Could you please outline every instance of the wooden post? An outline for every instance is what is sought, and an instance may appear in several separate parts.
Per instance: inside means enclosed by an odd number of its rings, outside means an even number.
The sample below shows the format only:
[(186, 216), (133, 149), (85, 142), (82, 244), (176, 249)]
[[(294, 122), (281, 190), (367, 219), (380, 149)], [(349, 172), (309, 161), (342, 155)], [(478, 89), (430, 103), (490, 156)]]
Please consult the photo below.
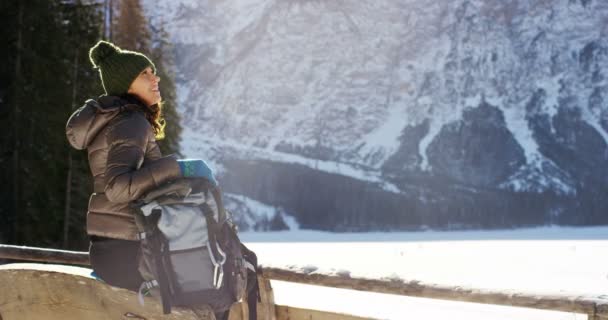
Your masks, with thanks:
[(244, 301), (240, 304), (241, 318), (243, 320), (248, 320), (249, 318), (249, 312), (248, 305), (246, 301)]
[(276, 320), (276, 315), (274, 295), (272, 287), (269, 279), (262, 275), (258, 275), (258, 281), (259, 285), (260, 297), (261, 302), (257, 306), (258, 320)]
[[(274, 300), (274, 294), (271, 285), (270, 280), (266, 278), (262, 275), (258, 275), (259, 293), (261, 302), (257, 302), (257, 319), (262, 320), (277, 320)], [(249, 320), (249, 311), (247, 301), (245, 300), (240, 303), (233, 305), (230, 310), (229, 320)]]
[(593, 313), (589, 313), (589, 320), (608, 320), (608, 303), (604, 303), (602, 304), (598, 304), (595, 309)]
[(245, 299), (244, 301), (232, 305), (229, 312), (229, 316), (228, 320), (248, 320), (249, 316), (247, 302)]

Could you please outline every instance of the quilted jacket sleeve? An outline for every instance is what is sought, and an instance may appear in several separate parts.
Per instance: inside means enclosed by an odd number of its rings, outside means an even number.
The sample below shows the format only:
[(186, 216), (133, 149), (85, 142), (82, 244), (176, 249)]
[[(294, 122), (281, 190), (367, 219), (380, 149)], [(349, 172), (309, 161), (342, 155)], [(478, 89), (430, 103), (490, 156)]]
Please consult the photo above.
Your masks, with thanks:
[(148, 140), (151, 139), (152, 130), (150, 125), (142, 114), (132, 113), (119, 118), (109, 127), (106, 137), (109, 146), (105, 174), (106, 179), (105, 194), (110, 202), (127, 202), (136, 200), (148, 191), (170, 180), (181, 177), (180, 169), (175, 158), (171, 156), (163, 157), (152, 160), (146, 160), (146, 153), (148, 146)]

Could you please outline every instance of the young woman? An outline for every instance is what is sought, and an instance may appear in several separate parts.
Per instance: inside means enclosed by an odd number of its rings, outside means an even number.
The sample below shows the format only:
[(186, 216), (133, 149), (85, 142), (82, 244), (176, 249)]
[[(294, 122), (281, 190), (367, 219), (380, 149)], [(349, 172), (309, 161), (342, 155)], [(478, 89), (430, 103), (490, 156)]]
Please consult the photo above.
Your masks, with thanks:
[(179, 160), (172, 156), (162, 156), (156, 141), (164, 136), (164, 121), (161, 117), (161, 94), (159, 88), (160, 78), (156, 75), (154, 64), (144, 54), (121, 49), (109, 42), (101, 41), (90, 49), (90, 60), (99, 72), (105, 94), (96, 99), (89, 100), (70, 117), (66, 126), (66, 134), (71, 145), (76, 149), (88, 151), (89, 164), (94, 180), (94, 190), (90, 198), (87, 217), (87, 232), (90, 237), (90, 262), (97, 276), (112, 285), (136, 291), (143, 280), (138, 271), (139, 245), (137, 241), (137, 230), (133, 216), (133, 210), (129, 204), (151, 190), (173, 179), (184, 177), (204, 177), (217, 184), (211, 170), (203, 160)]

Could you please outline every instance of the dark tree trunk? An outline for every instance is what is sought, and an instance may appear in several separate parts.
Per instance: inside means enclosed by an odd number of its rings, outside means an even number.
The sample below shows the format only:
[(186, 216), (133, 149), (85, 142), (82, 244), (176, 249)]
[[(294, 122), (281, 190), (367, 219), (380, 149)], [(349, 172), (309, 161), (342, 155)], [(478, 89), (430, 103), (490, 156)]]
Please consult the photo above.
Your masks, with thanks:
[(14, 103), (13, 118), (13, 171), (13, 209), (14, 221), (13, 230), (14, 234), (13, 241), (18, 243), (20, 240), (20, 213), (21, 209), (20, 204), (20, 158), (21, 138), (19, 128), (19, 119), (20, 107), (19, 103), (21, 86), (21, 63), (22, 41), (23, 17), (23, 2), (19, 2), (18, 13), (17, 34), (15, 68)]

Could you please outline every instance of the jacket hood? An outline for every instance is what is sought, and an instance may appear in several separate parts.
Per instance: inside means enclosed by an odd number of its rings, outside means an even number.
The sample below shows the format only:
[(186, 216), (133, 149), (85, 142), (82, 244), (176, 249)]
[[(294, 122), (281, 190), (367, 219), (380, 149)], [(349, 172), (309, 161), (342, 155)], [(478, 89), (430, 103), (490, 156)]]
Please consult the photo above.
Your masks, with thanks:
[(90, 99), (86, 101), (84, 105), (75, 111), (68, 120), (66, 126), (66, 133), (68, 141), (75, 149), (82, 150), (87, 148), (101, 130), (115, 117), (128, 106), (139, 107), (131, 104), (125, 100), (115, 96), (101, 96), (96, 100)]

